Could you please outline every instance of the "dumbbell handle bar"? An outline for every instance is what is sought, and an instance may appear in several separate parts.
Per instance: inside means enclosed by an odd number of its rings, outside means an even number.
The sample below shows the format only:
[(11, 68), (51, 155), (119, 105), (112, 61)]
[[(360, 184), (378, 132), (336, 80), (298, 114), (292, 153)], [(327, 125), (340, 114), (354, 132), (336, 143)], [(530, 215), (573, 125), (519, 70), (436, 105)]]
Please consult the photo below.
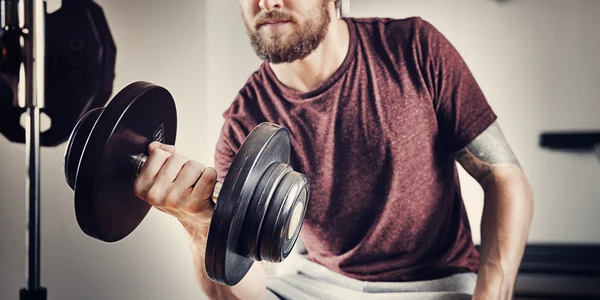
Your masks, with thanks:
[[(138, 155), (132, 156), (132, 162), (134, 165), (136, 172), (135, 177), (139, 176), (139, 174), (143, 166), (147, 160), (148, 156), (144, 154), (142, 154)], [(211, 199), (211, 203), (212, 205), (216, 204), (218, 198), (222, 187), (223, 182), (217, 181), (212, 194)]]

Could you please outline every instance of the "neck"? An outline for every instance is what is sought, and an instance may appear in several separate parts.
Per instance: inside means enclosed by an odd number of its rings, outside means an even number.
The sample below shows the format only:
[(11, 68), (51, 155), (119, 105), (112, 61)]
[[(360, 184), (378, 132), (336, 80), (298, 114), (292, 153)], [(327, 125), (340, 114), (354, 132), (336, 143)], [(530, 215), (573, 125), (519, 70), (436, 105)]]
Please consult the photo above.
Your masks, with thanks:
[(347, 54), (349, 46), (349, 31), (346, 22), (340, 19), (334, 18), (328, 27), (328, 31), (322, 43), (306, 58), (289, 63), (277, 64), (269, 64), (274, 73), (280, 82), (290, 88), (302, 92), (308, 92), (318, 87), (338, 69), (343, 62)]

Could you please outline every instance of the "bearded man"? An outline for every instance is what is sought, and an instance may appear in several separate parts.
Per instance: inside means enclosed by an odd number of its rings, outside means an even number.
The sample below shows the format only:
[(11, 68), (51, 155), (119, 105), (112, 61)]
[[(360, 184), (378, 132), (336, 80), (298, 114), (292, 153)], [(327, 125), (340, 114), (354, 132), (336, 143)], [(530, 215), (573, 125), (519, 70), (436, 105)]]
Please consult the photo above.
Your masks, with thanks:
[[(215, 153), (215, 168), (205, 167), (176, 152), (172, 146), (152, 143), (150, 157), (136, 182), (138, 195), (159, 208), (166, 205), (159, 191), (181, 191), (181, 200), (165, 209), (180, 220), (193, 238), (194, 259), (199, 284), (209, 298), (220, 299), (510, 299), (530, 227), (533, 197), (525, 175), (498, 125), (496, 116), (459, 53), (433, 25), (418, 17), (402, 19), (380, 18), (339, 18), (336, 0), (238, 0), (246, 30), (255, 52), (264, 62), (250, 77), (224, 114), (224, 122)], [(209, 198), (217, 180), (223, 180), (233, 159), (249, 132), (262, 122), (276, 123), (289, 129), (292, 144), (291, 167), (307, 176), (311, 183), (311, 196), (300, 237), (305, 249), (296, 269), (276, 277), (268, 277), (261, 265), (255, 263), (241, 282), (231, 288), (208, 280), (204, 264), (207, 231), (212, 211)], [(457, 162), (480, 183), (485, 193), (480, 252), (475, 249), (458, 179)], [(150, 189), (154, 190), (153, 197), (146, 197)]]

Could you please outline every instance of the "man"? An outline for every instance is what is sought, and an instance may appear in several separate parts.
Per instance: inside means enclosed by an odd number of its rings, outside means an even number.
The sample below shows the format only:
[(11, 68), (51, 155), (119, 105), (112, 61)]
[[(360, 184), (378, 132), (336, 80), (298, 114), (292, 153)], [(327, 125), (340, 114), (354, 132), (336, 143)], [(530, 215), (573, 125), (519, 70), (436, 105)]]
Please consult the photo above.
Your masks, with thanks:
[[(364, 19), (336, 19), (336, 0), (239, 0), (246, 28), (256, 54), (266, 61), (249, 79), (227, 111), (215, 157), (216, 168), (207, 168), (175, 152), (174, 147), (155, 143), (150, 146), (151, 155), (135, 184), (136, 194), (158, 208), (177, 217), (192, 236), (199, 285), (208, 296), (215, 299), (280, 297), (293, 299), (338, 298), (408, 299), (439, 298), (510, 299), (526, 240), (532, 215), (532, 193), (523, 172), (496, 122), (496, 117), (458, 52), (432, 25), (419, 18), (397, 20), (380, 18)], [(306, 259), (298, 272), (287, 278), (268, 279), (260, 264), (255, 264), (239, 284), (230, 288), (208, 281), (203, 263), (208, 225), (212, 211), (208, 201), (216, 180), (225, 178), (228, 167), (246, 136), (256, 126), (265, 120), (289, 128), (292, 140), (292, 166), (311, 180), (312, 194), (300, 238), (307, 250)], [(462, 199), (455, 160), (480, 183), (485, 193), (480, 254), (473, 245), (469, 223)]]

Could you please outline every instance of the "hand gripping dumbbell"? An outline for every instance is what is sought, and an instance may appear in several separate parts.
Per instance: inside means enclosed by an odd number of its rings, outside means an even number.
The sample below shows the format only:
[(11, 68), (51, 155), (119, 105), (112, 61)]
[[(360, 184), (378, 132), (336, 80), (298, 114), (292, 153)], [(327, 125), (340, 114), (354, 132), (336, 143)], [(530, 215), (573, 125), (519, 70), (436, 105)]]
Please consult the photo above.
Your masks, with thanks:
[[(115, 242), (127, 236), (140, 224), (152, 206), (135, 196), (133, 190), (133, 182), (146, 159), (148, 145), (154, 141), (175, 145), (177, 119), (174, 99), (165, 88), (146, 82), (135, 82), (122, 89), (106, 107), (91, 110), (80, 119), (71, 134), (66, 148), (64, 166), (67, 183), (74, 191), (76, 217), (80, 227), (89, 236), (107, 242)], [(310, 195), (310, 185), (306, 177), (288, 165), (291, 145), (288, 131), (283, 127), (269, 123), (262, 123), (251, 131), (237, 153), (222, 183), (217, 183), (214, 190), (214, 210), (208, 234), (205, 260), (206, 270), (211, 280), (227, 285), (235, 285), (243, 278), (255, 261), (282, 262), (290, 253), (299, 235)]]

